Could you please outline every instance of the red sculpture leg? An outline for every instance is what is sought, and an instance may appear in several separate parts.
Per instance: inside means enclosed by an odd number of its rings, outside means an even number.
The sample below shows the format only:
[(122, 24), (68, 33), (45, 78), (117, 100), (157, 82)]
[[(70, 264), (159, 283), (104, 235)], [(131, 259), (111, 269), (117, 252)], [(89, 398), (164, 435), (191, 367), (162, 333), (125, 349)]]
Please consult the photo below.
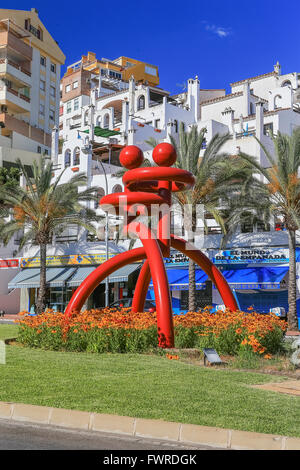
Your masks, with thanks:
[(129, 252), (120, 253), (99, 266), (84, 280), (74, 293), (69, 303), (65, 312), (65, 315), (69, 315), (74, 311), (80, 312), (85, 302), (97, 286), (108, 276), (113, 272), (130, 263), (138, 261), (146, 258), (145, 249), (141, 247), (129, 251)]
[(141, 223), (131, 222), (129, 230), (139, 234), (144, 247), (150, 270), (153, 281), (157, 316), (157, 320), (159, 347), (170, 348), (174, 347), (174, 334), (172, 308), (171, 299), (166, 271), (160, 247), (158, 242), (154, 237), (152, 231)]
[(151, 274), (150, 272), (148, 260), (145, 260), (140, 272), (136, 285), (133, 298), (132, 307), (132, 312), (140, 312), (144, 311), (144, 306), (149, 284), (151, 279)]
[(208, 276), (217, 288), (221, 296), (225, 306), (232, 311), (237, 311), (238, 307), (237, 303), (227, 281), (217, 267), (211, 262), (207, 256), (203, 254), (200, 250), (188, 248), (189, 247), (185, 245), (190, 245), (185, 240), (175, 236), (171, 234), (171, 246), (184, 254), (191, 259), (197, 263), (200, 267)]

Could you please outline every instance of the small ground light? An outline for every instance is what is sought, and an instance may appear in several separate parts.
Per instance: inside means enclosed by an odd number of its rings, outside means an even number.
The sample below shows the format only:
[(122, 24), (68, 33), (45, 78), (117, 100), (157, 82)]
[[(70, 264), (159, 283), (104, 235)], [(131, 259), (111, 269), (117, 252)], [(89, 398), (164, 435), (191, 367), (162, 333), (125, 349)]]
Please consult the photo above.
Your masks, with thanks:
[(204, 367), (206, 364), (206, 360), (211, 364), (222, 364), (222, 361), (215, 349), (211, 348), (203, 348), (204, 356)]

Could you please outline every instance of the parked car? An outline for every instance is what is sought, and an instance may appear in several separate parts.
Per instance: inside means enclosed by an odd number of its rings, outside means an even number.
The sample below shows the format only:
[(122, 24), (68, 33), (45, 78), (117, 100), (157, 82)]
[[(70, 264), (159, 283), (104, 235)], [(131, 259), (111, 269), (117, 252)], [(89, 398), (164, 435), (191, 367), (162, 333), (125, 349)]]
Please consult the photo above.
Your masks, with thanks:
[[(124, 298), (116, 301), (111, 304), (110, 303), (110, 308), (127, 308), (132, 306), (132, 303), (133, 299), (131, 298)], [(155, 312), (156, 310), (155, 304), (150, 300), (146, 300), (145, 302), (144, 311), (147, 312)]]
[(269, 313), (273, 313), (277, 316), (283, 319), (287, 319), (287, 315), (286, 311), (284, 307), (272, 307), (274, 308), (270, 308)]

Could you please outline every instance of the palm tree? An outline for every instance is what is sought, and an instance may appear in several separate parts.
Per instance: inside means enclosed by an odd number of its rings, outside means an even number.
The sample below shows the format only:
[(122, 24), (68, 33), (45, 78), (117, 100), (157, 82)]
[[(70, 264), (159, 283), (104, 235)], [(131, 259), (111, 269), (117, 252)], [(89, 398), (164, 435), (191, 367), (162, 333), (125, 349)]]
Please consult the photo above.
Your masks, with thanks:
[[(180, 124), (178, 144), (173, 136), (170, 136), (171, 143), (175, 147), (177, 155), (177, 160), (175, 166), (189, 171), (194, 174), (196, 181), (194, 188), (190, 191), (174, 194), (180, 206), (190, 207), (190, 212), (189, 216), (190, 222), (189, 230), (195, 234), (197, 222), (197, 205), (202, 205), (207, 213), (211, 214), (216, 221), (220, 226), (223, 234), (226, 235), (228, 226), (230, 226), (228, 214), (221, 206), (220, 201), (226, 207), (231, 198), (241, 193), (247, 182), (252, 180), (252, 171), (250, 165), (243, 161), (237, 156), (231, 157), (225, 152), (220, 151), (224, 145), (230, 138), (230, 134), (215, 134), (207, 145), (202, 157), (200, 157), (200, 152), (206, 142), (205, 136), (206, 132), (206, 128), (202, 128), (199, 132), (196, 125), (192, 126), (190, 132), (186, 132), (182, 123)], [(189, 259), (189, 310), (195, 310), (196, 305), (195, 263)], [(204, 216), (204, 234), (208, 234), (208, 227)]]
[(257, 138), (269, 162), (270, 166), (267, 168), (260, 165), (256, 158), (241, 152), (239, 154), (246, 162), (250, 163), (257, 172), (265, 178), (263, 183), (268, 193), (269, 205), (270, 210), (273, 215), (281, 217), (283, 221), (288, 234), (289, 258), (289, 268), (288, 301), (289, 306), (288, 317), (288, 326), (289, 330), (297, 330), (298, 326), (296, 300), (296, 232), (300, 227), (300, 180), (299, 176), (300, 158), (300, 129), (298, 128), (293, 131), (292, 136), (281, 134), (279, 131), (276, 137), (272, 136), (274, 147), (274, 158)]
[(91, 232), (95, 233), (93, 222), (98, 219), (94, 210), (90, 209), (82, 204), (91, 200), (96, 200), (96, 188), (91, 187), (80, 191), (82, 187), (87, 185), (87, 177), (81, 173), (74, 176), (66, 183), (59, 184), (64, 171), (53, 181), (53, 163), (42, 157), (39, 163), (33, 162), (32, 172), (17, 159), (17, 165), (25, 180), (26, 187), (19, 186), (0, 188), (0, 198), (9, 209), (9, 220), (2, 219), (0, 223), (0, 239), (6, 245), (16, 232), (22, 232), (20, 243), (21, 250), (27, 242), (33, 245), (39, 245), (40, 253), (40, 286), (36, 305), (38, 314), (45, 309), (46, 293), (46, 258), (47, 244), (51, 243), (53, 236), (65, 230), (70, 224), (80, 226)]

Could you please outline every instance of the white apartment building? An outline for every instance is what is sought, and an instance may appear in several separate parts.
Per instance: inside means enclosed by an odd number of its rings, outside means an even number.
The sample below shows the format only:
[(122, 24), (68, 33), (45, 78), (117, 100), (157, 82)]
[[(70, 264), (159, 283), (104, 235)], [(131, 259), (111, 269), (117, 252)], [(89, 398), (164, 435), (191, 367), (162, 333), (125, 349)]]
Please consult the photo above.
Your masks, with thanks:
[[(65, 60), (64, 55), (57, 44), (39, 18), (37, 10), (33, 8), (29, 11), (5, 9), (0, 9), (0, 166), (7, 168), (16, 165), (15, 161), (18, 157), (26, 166), (31, 165), (34, 160), (40, 159), (42, 154), (50, 154), (52, 128), (59, 125), (60, 75), (60, 69)], [(0, 308), (8, 313), (15, 313), (19, 308), (20, 289), (8, 289), (7, 285), (19, 269), (18, 236), (6, 247), (0, 246)]]
[[(59, 129), (54, 129), (52, 143), (52, 158), (57, 168), (56, 175), (64, 169), (63, 182), (67, 180), (78, 171), (86, 172), (90, 185), (99, 187), (99, 198), (106, 193), (106, 179), (99, 161), (103, 164), (107, 178), (108, 192), (118, 191), (123, 188), (122, 180), (113, 177), (119, 169), (118, 154), (122, 146), (134, 144), (140, 147), (144, 152), (145, 157), (151, 159), (151, 148), (145, 141), (151, 137), (160, 142), (169, 140), (169, 135), (178, 136), (180, 122), (184, 122), (186, 130), (194, 124), (207, 130), (206, 138), (207, 142), (217, 133), (230, 133), (231, 139), (223, 149), (231, 154), (236, 154), (238, 149), (256, 156), (262, 164), (267, 163), (255, 136), (272, 152), (272, 142), (269, 136), (270, 129), (275, 135), (278, 131), (290, 134), (295, 127), (300, 126), (300, 74), (295, 72), (282, 75), (279, 63), (275, 65), (273, 71), (231, 84), (231, 93), (226, 94), (225, 90), (202, 90), (198, 77), (187, 80), (187, 91), (174, 95), (144, 80), (135, 80), (133, 76), (127, 80), (102, 74), (100, 64), (98, 74), (86, 70), (80, 61), (62, 82), (62, 97)], [(213, 219), (209, 219), (209, 234), (198, 241), (198, 246), (218, 265), (235, 291), (242, 309), (252, 304), (260, 312), (271, 306), (287, 306), (288, 248), (287, 235), (279, 221), (274, 221), (266, 231), (264, 225), (240, 227), (229, 242), (227, 250), (220, 252), (220, 228)], [(84, 233), (71, 228), (69, 232), (49, 248), (49, 270), (54, 268), (64, 257), (70, 275), (63, 288), (50, 298), (49, 304), (64, 307), (73, 290), (94, 267), (105, 259), (104, 241), (92, 240)], [(173, 252), (167, 264), (172, 294), (174, 311), (178, 313), (187, 309), (187, 259)], [(218, 293), (210, 284), (205, 274), (199, 269), (196, 277), (199, 290), (199, 305), (222, 303)], [(127, 276), (135, 275), (136, 266), (132, 266), (123, 274), (111, 278), (111, 301), (123, 295), (132, 295), (134, 281), (130, 288), (123, 283)], [(38, 266), (38, 250), (30, 248), (24, 252), (23, 268)], [(111, 254), (128, 248), (128, 243), (116, 245), (113, 240), (114, 227), (111, 220), (111, 233), (110, 250)], [(95, 294), (88, 306), (100, 306), (103, 299), (103, 290)], [(31, 292), (24, 295), (22, 309), (27, 306)], [(92, 139), (93, 154), (88, 147)], [(153, 292), (150, 285), (149, 297)], [(51, 295), (51, 281), (49, 287)]]

